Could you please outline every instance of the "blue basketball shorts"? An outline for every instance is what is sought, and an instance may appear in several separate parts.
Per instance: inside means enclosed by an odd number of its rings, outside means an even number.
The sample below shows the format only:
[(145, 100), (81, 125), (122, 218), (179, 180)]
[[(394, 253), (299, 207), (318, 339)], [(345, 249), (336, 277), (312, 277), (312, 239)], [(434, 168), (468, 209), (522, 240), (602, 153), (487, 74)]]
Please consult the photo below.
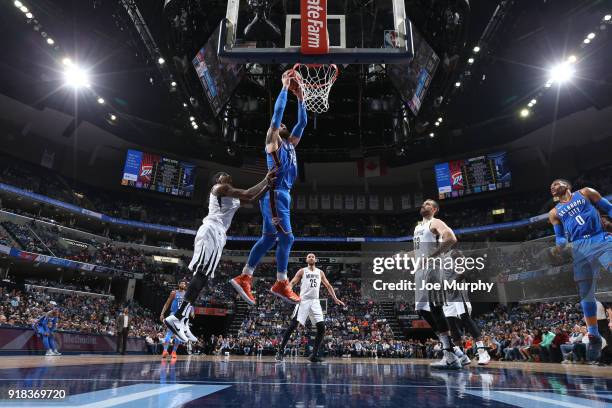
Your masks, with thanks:
[(610, 273), (612, 270), (612, 235), (605, 233), (601, 233), (590, 237), (572, 242), (572, 248), (574, 275), (574, 280), (578, 281), (598, 278), (602, 269)]
[[(260, 208), (263, 218), (263, 234), (276, 235), (277, 232), (290, 233), (291, 231), (290, 213), (291, 199), (290, 191), (286, 190), (274, 190), (266, 193), (260, 201)], [(278, 217), (280, 220), (280, 224), (275, 226), (272, 222), (273, 217)]]

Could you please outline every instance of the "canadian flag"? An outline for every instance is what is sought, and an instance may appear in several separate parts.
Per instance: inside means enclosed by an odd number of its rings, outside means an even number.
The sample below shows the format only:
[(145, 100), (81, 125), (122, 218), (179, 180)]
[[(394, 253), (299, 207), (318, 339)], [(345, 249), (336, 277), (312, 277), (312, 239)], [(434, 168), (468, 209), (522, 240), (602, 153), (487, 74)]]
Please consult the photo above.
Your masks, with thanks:
[(387, 168), (385, 163), (381, 161), (379, 156), (375, 156), (358, 160), (358, 173), (359, 177), (374, 177), (383, 176), (387, 174)]

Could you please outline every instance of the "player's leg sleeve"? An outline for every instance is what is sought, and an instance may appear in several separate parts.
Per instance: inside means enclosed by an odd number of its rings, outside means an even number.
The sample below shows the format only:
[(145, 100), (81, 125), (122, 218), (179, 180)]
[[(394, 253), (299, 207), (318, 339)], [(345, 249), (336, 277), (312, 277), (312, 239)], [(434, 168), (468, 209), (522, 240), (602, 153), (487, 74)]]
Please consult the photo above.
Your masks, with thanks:
[(279, 233), (278, 238), (278, 243), (276, 251), (276, 255), (277, 269), (278, 272), (286, 272), (288, 265), (290, 251), (292, 246), (295, 239), (293, 233)]
[(298, 323), (296, 319), (292, 319), (289, 325), (285, 331), (279, 350), (282, 354), (284, 352), (286, 345), (288, 342), (293, 332), (294, 332), (298, 325)]
[(262, 235), (250, 251), (247, 263), (249, 267), (254, 269), (258, 264), (263, 257), (274, 245), (276, 241), (276, 235), (270, 234), (262, 234)]
[(434, 320), (439, 333), (447, 332), (450, 330), (447, 319), (444, 315), (443, 308), (441, 305), (436, 305), (430, 304), (431, 314)]
[(471, 317), (468, 313), (464, 313), (460, 316), (463, 324), (466, 329), (471, 335), (474, 339), (475, 340), (480, 339), (481, 335), (481, 332)]
[(317, 357), (319, 350), (321, 343), (322, 343), (325, 331), (325, 323), (323, 322), (318, 322), (316, 325), (317, 331), (315, 339), (315, 343), (313, 349), (313, 355)]
[(417, 310), (418, 314), (425, 320), (436, 333), (438, 332), (437, 326), (435, 321), (432, 315), (431, 311), (425, 310)]
[(461, 344), (462, 336), (460, 325), (460, 321), (457, 317), (451, 316), (447, 317), (447, 318), (451, 333), (451, 336), (454, 342), (458, 343), (456, 344)]
[(580, 295), (580, 301), (585, 317), (595, 317), (596, 313), (595, 286), (595, 279), (585, 279), (576, 282), (578, 287), (579, 297)]

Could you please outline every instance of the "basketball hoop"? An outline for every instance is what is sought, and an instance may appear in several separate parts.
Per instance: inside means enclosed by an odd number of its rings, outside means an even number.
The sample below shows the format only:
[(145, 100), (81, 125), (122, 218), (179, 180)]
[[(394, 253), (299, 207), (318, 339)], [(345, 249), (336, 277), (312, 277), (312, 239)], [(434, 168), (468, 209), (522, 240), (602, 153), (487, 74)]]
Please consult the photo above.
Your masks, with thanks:
[(332, 86), (336, 80), (339, 72), (338, 67), (334, 64), (301, 64), (299, 63), (294, 65), (293, 69), (296, 74), (295, 79), (299, 85), (302, 91), (305, 105), (307, 110), (320, 114), (326, 112), (329, 108), (329, 94)]

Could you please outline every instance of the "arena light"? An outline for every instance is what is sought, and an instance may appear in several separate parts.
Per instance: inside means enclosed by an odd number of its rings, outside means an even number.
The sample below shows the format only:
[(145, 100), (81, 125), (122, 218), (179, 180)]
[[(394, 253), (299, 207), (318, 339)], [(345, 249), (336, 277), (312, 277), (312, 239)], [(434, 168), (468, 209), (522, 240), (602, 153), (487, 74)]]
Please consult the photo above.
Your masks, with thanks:
[(575, 71), (571, 65), (567, 63), (562, 63), (553, 67), (550, 71), (550, 76), (549, 81), (553, 83), (561, 83), (565, 82), (569, 80), (573, 77)]
[(105, 101), (104, 98), (100, 97), (98, 97), (97, 100), (98, 103), (103, 105), (104, 103), (105, 105)]
[(29, 12), (29, 9), (27, 7), (23, 6), (21, 6), (20, 9), (24, 14)]
[(187, 108), (188, 107), (187, 103), (183, 102), (182, 104), (184, 108)]
[(117, 116), (113, 114), (110, 114), (109, 116), (110, 120), (114, 122), (115, 121), (117, 120)]
[(459, 81), (458, 80), (455, 84), (455, 88), (456, 86), (457, 88), (461, 86), (461, 82)]
[(435, 135), (432, 131), (430, 134), (429, 132), (429, 137), (432, 138), (436, 137), (435, 136)]
[(159, 65), (163, 65), (165, 63), (165, 59), (163, 57), (159, 57), (158, 59), (158, 63)]
[(64, 76), (65, 84), (74, 88), (89, 87), (90, 85), (88, 75), (88, 73), (84, 70), (72, 64), (66, 68), (64, 72)]
[(174, 81), (172, 81), (171, 84), (172, 87), (176, 87), (177, 85), (178, 84)]
[(550, 88), (552, 86), (552, 82), (549, 80), (548, 80), (545, 85), (546, 88)]
[(530, 103), (532, 106), (536, 104), (537, 102), (537, 100), (536, 99), (532, 99), (530, 102)]
[(192, 123), (195, 119), (193, 116), (190, 116), (189, 119)]
[(24, 5), (19, 1), (17, 0), (18, 1), (14, 1), (14, 3), (15, 7), (20, 8)]
[(592, 41), (590, 39), (586, 38), (583, 40), (584, 45), (585, 44), (588, 44)]
[(444, 118), (440, 117), (436, 120), (441, 123), (443, 120), (443, 119)]
[(434, 126), (439, 127), (440, 125), (440, 123), (439, 122), (435, 122), (434, 125)]
[(72, 62), (70, 58), (66, 57), (65, 56), (62, 60), (62, 64), (66, 66), (71, 66), (72, 64)]
[(473, 59), (475, 58), (469, 58), (468, 60), (468, 64), (473, 64), (475, 60)]
[(55, 42), (52, 38), (48, 37), (50, 38), (47, 38), (46, 42), (48, 43), (46, 44), (53, 45), (55, 44)]
[(604, 16), (603, 20), (606, 21), (610, 21), (612, 19), (612, 15), (608, 14)]
[(25, 14), (28, 19), (33, 19), (34, 16), (33, 15), (31, 12), (29, 12)]
[(529, 116), (530, 114), (530, 110), (525, 108), (521, 110), (519, 114), (520, 114), (520, 117), (525, 118)]
[(568, 62), (571, 63), (575, 63), (577, 61), (577, 57), (574, 55), (570, 55), (568, 58)]
[(478, 53), (481, 49), (479, 46), (475, 46), (473, 49), (474, 54), (475, 53)]
[(590, 39), (591, 40), (595, 38), (596, 36), (596, 34), (592, 32), (587, 35), (587, 39)]

